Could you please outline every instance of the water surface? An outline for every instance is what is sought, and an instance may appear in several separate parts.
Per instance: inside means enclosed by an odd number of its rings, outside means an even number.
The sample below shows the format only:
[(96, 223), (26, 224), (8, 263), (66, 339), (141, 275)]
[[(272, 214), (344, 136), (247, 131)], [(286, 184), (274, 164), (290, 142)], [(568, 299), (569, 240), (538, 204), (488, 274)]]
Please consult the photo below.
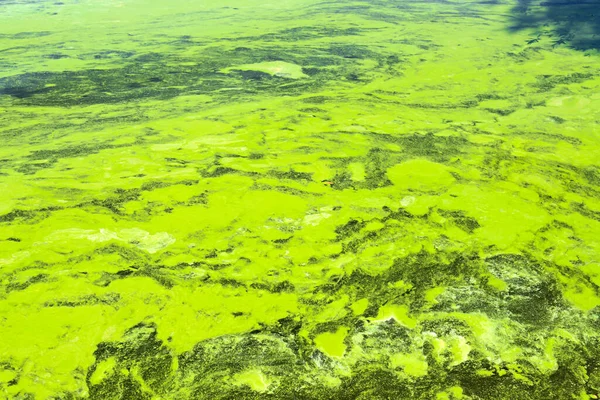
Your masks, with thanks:
[(22, 399), (589, 399), (600, 393), (600, 130), (599, 1), (330, 1), (304, 0), (256, 1), (118, 0), (58, 2), (13, 0), (0, 3), (0, 397)]

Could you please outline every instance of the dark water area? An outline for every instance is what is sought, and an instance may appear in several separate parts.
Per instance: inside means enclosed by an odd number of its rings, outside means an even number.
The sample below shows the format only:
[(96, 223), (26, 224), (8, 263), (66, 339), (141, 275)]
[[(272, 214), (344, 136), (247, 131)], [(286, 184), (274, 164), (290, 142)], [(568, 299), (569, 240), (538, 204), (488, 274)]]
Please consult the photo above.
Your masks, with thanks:
[(565, 44), (575, 49), (584, 51), (600, 49), (600, 0), (577, 0), (573, 1), (565, 0), (538, 1), (526, 0), (519, 0), (513, 9), (514, 21), (510, 28), (512, 30), (532, 29), (538, 32), (538, 37), (532, 37), (532, 41), (540, 39), (549, 28), (553, 35), (554, 39), (553, 45), (557, 46)]

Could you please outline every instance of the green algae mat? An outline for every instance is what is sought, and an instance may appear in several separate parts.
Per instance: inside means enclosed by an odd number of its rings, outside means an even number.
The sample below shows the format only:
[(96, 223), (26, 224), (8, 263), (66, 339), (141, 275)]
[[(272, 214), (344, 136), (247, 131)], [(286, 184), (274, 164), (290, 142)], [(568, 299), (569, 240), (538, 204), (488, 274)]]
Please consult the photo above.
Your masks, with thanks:
[(13, 399), (511, 399), (596, 399), (600, 394), (600, 25), (599, 1), (457, 0), (339, 1), (305, 0), (257, 1), (124, 0), (74, 1), (0, 0), (0, 398)]

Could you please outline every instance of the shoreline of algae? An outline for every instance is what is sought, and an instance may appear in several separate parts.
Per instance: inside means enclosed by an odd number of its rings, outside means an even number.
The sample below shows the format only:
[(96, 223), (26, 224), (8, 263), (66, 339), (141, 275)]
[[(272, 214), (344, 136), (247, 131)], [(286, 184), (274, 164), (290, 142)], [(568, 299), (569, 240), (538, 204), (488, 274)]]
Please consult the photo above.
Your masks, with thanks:
[(596, 55), (572, 49), (547, 27), (507, 33), (514, 4), (295, 1), (276, 4), (248, 1), (229, 4), (176, 2), (171, 8), (156, 2), (47, 3), (16, 2), (3, 4), (0, 73), (0, 283), (0, 392), (6, 398), (380, 399), (587, 399), (600, 393), (600, 196), (599, 142), (600, 76)]

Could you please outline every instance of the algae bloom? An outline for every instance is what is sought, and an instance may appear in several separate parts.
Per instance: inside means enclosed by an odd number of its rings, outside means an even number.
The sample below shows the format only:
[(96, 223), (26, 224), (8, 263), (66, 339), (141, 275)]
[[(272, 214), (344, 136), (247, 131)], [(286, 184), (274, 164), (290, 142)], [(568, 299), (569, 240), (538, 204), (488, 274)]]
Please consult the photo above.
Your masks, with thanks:
[(599, 0), (504, 0), (284, 1), (82, 0), (76, 1), (0, 0), (0, 399), (224, 399), (382, 400), (386, 399), (489, 400), (592, 399), (600, 397), (600, 50)]

